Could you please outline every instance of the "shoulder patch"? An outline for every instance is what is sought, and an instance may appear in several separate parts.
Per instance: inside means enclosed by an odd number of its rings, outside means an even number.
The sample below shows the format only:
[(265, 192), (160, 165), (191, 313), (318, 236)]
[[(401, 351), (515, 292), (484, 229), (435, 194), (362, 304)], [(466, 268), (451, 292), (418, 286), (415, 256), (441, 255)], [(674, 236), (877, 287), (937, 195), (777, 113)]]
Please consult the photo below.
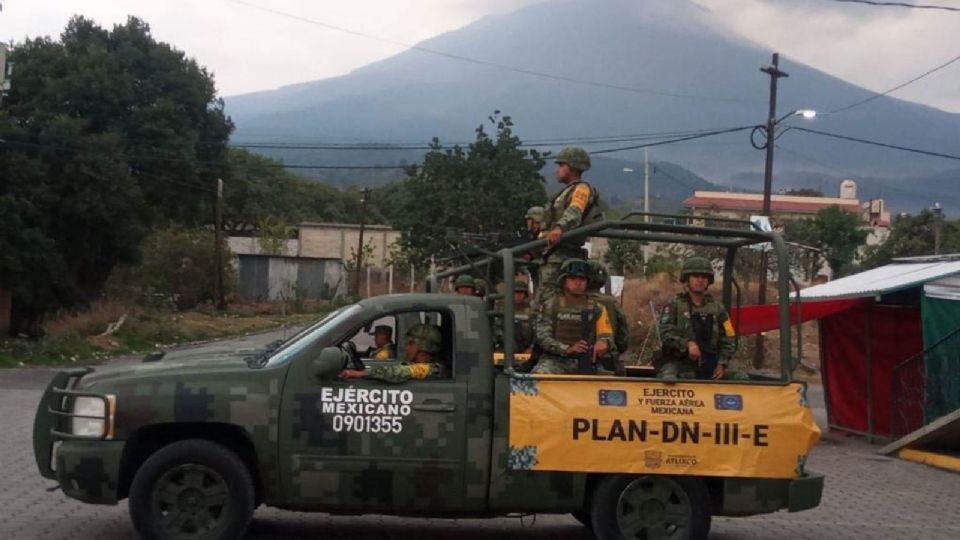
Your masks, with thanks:
[(580, 183), (576, 187), (572, 195), (570, 203), (570, 207), (574, 207), (582, 211), (584, 211), (590, 199), (590, 187), (584, 183)]
[(735, 337), (735, 330), (732, 323), (730, 319), (727, 319), (723, 324), (724, 331), (727, 337)]

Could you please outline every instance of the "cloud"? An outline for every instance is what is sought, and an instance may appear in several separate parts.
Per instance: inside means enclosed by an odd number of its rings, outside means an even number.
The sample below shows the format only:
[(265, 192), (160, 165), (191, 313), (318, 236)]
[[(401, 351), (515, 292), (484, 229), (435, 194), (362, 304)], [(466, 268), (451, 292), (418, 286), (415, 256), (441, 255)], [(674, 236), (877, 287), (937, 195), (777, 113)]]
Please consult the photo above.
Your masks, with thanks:
[[(960, 54), (960, 47), (955, 37), (960, 20), (960, 13), (840, 3), (824, 0), (803, 2), (758, 0), (695, 0), (710, 9), (719, 20), (736, 32), (780, 52), (793, 59), (874, 91), (884, 91), (908, 80)], [(960, 62), (893, 94), (893, 96), (930, 105), (954, 112), (960, 112), (960, 97), (954, 90), (960, 86)]]

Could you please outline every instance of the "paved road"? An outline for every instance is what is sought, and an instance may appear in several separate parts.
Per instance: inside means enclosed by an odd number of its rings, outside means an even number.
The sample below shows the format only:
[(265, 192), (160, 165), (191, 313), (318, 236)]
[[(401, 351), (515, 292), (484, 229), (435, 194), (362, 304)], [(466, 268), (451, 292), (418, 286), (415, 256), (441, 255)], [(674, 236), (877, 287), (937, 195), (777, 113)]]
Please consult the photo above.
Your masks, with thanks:
[[(808, 466), (827, 475), (827, 487), (820, 508), (796, 514), (781, 513), (751, 518), (715, 518), (711, 536), (713, 540), (755, 539), (766, 538), (779, 540), (902, 539), (954, 540), (960, 537), (960, 476), (917, 464), (876, 456), (873, 448), (854, 438), (828, 436), (814, 451)], [(23, 540), (124, 540), (136, 537), (129, 522), (125, 503), (111, 507), (86, 505), (65, 497), (62, 493), (44, 490), (53, 484), (38, 475), (32, 455), (31, 436), (34, 408), (53, 371), (38, 369), (0, 370), (0, 539)], [(452, 538), (475, 539), (497, 536), (501, 538), (586, 540), (593, 537), (572, 517), (559, 515), (481, 520), (408, 519), (382, 516), (338, 517), (321, 514), (307, 514), (259, 508), (247, 539), (399, 539), (436, 540)], [(240, 347), (277, 340), (281, 331), (233, 340)], [(825, 421), (820, 387), (812, 387), (811, 397), (820, 425)]]

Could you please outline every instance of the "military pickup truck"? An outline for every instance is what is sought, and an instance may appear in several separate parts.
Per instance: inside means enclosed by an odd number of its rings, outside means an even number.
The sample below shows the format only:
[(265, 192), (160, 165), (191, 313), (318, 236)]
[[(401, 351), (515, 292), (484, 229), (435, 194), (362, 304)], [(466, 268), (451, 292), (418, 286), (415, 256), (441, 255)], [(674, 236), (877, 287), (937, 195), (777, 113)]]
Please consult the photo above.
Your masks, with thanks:
[[(494, 365), (492, 321), (512, 320), (512, 307), (495, 317), (490, 302), (471, 297), (426, 293), (378, 296), (338, 309), (283, 343), (253, 352), (212, 347), (149, 355), (142, 364), (64, 370), (52, 379), (38, 407), (34, 427), (34, 452), (41, 475), (54, 480), (66, 495), (91, 504), (115, 504), (126, 498), (135, 529), (146, 539), (229, 539), (242, 537), (257, 505), (340, 514), (386, 514), (440, 517), (475, 517), (538, 513), (571, 513), (601, 539), (705, 539), (712, 515), (741, 516), (818, 506), (824, 477), (805, 469), (806, 458), (818, 437), (802, 384), (789, 381), (666, 383), (645, 377), (526, 375), (514, 371), (511, 339), (506, 340), (503, 365)], [(402, 346), (396, 360), (371, 360), (356, 352), (370, 344), (370, 328), (387, 325), (396, 337), (422, 323), (437, 325), (442, 337), (441, 361), (448, 367), (445, 377), (392, 384), (371, 379), (343, 380), (337, 376), (345, 366), (362, 369), (367, 362), (404, 362)], [(539, 243), (501, 251), (506, 279), (512, 286), (514, 257)], [(651, 224), (607, 222), (609, 231), (651, 234)], [(693, 237), (723, 238), (723, 229), (672, 226)], [(770, 233), (741, 232), (755, 241), (780, 240)], [(512, 324), (502, 328), (509, 339)]]

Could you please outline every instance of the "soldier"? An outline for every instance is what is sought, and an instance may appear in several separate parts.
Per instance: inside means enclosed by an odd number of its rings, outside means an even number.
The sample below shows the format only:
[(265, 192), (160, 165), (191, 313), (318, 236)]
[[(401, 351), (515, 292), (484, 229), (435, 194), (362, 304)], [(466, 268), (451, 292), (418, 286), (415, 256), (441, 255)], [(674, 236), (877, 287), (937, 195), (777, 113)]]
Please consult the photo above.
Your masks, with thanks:
[(486, 295), (488, 287), (487, 281), (481, 278), (473, 278), (474, 290), (474, 296), (481, 298), (484, 298)]
[[(571, 259), (564, 262), (559, 271), (558, 284), (563, 292), (552, 297), (548, 303), (540, 307), (535, 329), (536, 342), (542, 353), (532, 372), (541, 373), (567, 374), (577, 372), (580, 358), (587, 353), (592, 355), (592, 362), (613, 348), (613, 332), (609, 315), (605, 307), (586, 294), (589, 275), (589, 265), (581, 259)], [(594, 321), (592, 331), (593, 339), (589, 341), (584, 338), (584, 312), (592, 313)]]
[(515, 334), (516, 352), (529, 352), (533, 345), (534, 337), (533, 326), (533, 322), (531, 318), (531, 309), (529, 303), (529, 292), (528, 285), (525, 281), (515, 280), (513, 298), (514, 306)]
[(376, 325), (373, 332), (374, 340), (374, 347), (370, 347), (364, 352), (363, 357), (378, 360), (384, 360), (396, 358), (396, 351), (395, 346), (392, 341), (392, 327), (385, 325)]
[(590, 155), (583, 149), (578, 147), (566, 147), (559, 152), (555, 160), (557, 167), (555, 175), (557, 180), (565, 186), (552, 200), (545, 210), (543, 228), (548, 245), (539, 272), (537, 299), (538, 304), (546, 304), (549, 298), (559, 292), (556, 277), (562, 262), (570, 258), (580, 258), (584, 256), (582, 246), (569, 244), (565, 245), (557, 245), (560, 237), (563, 233), (580, 226), (591, 213), (598, 200), (598, 192), (581, 178), (582, 174), (591, 167)]
[(736, 346), (734, 329), (725, 308), (706, 291), (714, 281), (714, 274), (710, 261), (701, 257), (690, 257), (684, 262), (679, 279), (685, 285), (686, 291), (678, 294), (662, 310), (659, 327), (664, 363), (658, 372), (658, 377), (665, 379), (723, 379), (727, 374), (727, 364), (735, 352)]
[(468, 296), (476, 296), (476, 291), (475, 282), (473, 277), (467, 274), (460, 274), (455, 280), (453, 286), (456, 294)]
[(440, 354), (442, 347), (442, 341), (440, 331), (436, 326), (427, 324), (419, 324), (410, 328), (406, 334), (406, 344), (405, 349), (406, 359), (403, 363), (396, 365), (383, 365), (371, 366), (364, 370), (343, 369), (339, 378), (346, 379), (370, 378), (392, 383), (401, 383), (411, 379), (444, 378), (446, 374), (446, 368), (440, 361)]
[(533, 206), (528, 209), (525, 217), (527, 230), (530, 238), (532, 239), (536, 239), (540, 237), (544, 215), (544, 208), (541, 206)]
[(605, 369), (619, 373), (622, 372), (622, 366), (619, 361), (619, 355), (626, 352), (629, 346), (629, 322), (619, 302), (612, 296), (605, 294), (602, 290), (609, 278), (609, 273), (605, 266), (598, 261), (589, 261), (590, 271), (588, 290), (588, 294), (605, 307), (610, 315), (613, 328), (613, 338), (614, 348), (599, 358), (599, 362)]

